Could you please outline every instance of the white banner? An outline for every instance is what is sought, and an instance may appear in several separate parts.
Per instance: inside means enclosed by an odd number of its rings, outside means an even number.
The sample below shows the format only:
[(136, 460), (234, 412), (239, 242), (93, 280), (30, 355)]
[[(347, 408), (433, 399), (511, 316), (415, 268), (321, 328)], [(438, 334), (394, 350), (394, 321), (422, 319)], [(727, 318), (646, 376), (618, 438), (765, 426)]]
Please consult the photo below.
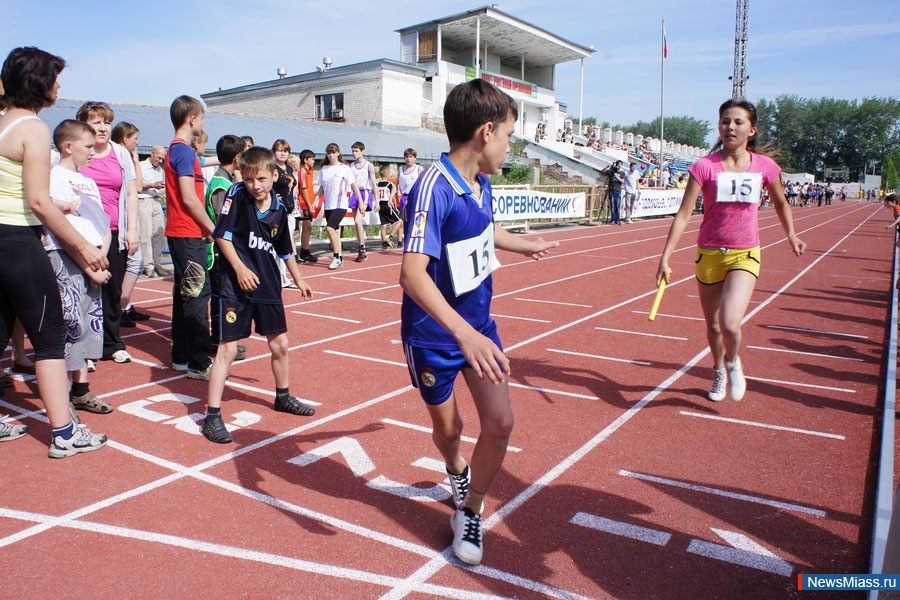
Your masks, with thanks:
[(526, 189), (506, 189), (496, 186), (493, 190), (493, 212), (495, 221), (505, 221), (535, 219), (546, 219), (579, 218), (585, 216), (585, 196), (583, 192), (566, 194), (531, 191)]
[(653, 189), (640, 189), (638, 198), (634, 202), (633, 212), (632, 216), (638, 218), (643, 217), (673, 214), (677, 212), (681, 204), (682, 198), (684, 193), (684, 189), (655, 190)]

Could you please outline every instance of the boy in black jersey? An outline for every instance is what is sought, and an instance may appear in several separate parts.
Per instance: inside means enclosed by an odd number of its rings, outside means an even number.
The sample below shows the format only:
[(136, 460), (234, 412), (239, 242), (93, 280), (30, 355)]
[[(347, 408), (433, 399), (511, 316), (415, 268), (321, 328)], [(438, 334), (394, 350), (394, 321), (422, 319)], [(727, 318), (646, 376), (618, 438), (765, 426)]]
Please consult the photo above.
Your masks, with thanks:
[(287, 327), (281, 295), (282, 289), (278, 261), (284, 261), (304, 299), (312, 298), (312, 289), (301, 277), (296, 263), (293, 259), (294, 247), (286, 209), (272, 189), (277, 172), (274, 154), (266, 148), (252, 147), (241, 154), (240, 162), (243, 181), (231, 187), (226, 198), (213, 235), (224, 260), (221, 264), (220, 317), (220, 341), (210, 375), (208, 410), (202, 428), (203, 435), (215, 443), (230, 443), (232, 438), (221, 417), (221, 401), (229, 368), (237, 353), (237, 341), (250, 336), (251, 322), (255, 323), (256, 333), (266, 336), (272, 356), (271, 362), (276, 385), (275, 410), (309, 417), (316, 411), (290, 395)]
[(379, 170), (380, 179), (376, 183), (376, 193), (378, 201), (380, 222), (380, 233), (383, 249), (396, 248), (395, 238), (401, 226), (401, 218), (394, 201), (396, 188), (393, 182), (389, 179), (391, 168), (387, 165), (382, 165)]

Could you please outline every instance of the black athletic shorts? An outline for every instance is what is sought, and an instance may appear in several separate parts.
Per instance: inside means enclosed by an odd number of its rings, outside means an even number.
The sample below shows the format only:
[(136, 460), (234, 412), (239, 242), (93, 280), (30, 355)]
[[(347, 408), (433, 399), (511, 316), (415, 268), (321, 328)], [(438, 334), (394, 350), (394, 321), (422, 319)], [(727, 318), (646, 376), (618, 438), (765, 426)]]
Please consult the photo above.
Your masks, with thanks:
[(396, 208), (392, 203), (385, 201), (379, 201), (379, 216), (381, 225), (390, 225), (400, 221), (400, 215)]
[(346, 217), (347, 209), (344, 208), (325, 210), (325, 218), (327, 226), (333, 229), (339, 229), (341, 221)]
[(59, 290), (49, 258), (41, 243), (42, 227), (16, 226), (0, 224), (0, 315), (0, 340), (8, 340), (16, 317), (21, 321), (35, 352), (34, 360), (64, 359), (66, 329)]

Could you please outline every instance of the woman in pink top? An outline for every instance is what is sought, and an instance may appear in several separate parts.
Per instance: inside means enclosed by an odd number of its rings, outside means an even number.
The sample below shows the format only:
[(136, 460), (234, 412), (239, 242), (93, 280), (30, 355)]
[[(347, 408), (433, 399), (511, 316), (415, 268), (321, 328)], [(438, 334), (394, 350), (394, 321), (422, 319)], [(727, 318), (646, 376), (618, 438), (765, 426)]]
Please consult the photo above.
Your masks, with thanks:
[(705, 210), (698, 237), (696, 268), (700, 300), (706, 322), (708, 342), (714, 361), (713, 384), (708, 396), (711, 401), (723, 401), (727, 393), (735, 400), (741, 400), (747, 388), (739, 355), (742, 322), (759, 274), (760, 260), (758, 212), (763, 189), (768, 191), (793, 253), (800, 257), (807, 245), (795, 234), (790, 206), (785, 197), (780, 177), (780, 167), (769, 157), (756, 152), (757, 114), (754, 105), (744, 99), (726, 100), (719, 108), (718, 132), (720, 138), (709, 155), (692, 166), (680, 208), (670, 228), (656, 276), (657, 285), (663, 279), (670, 282), (669, 260), (689, 220), (698, 195), (702, 192)]

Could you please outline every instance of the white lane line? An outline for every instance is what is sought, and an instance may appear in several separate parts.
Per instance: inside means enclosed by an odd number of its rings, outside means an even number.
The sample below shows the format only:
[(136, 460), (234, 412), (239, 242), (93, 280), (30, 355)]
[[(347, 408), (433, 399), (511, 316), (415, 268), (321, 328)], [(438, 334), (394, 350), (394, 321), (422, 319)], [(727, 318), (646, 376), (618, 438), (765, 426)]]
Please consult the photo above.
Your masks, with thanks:
[(295, 310), (290, 311), (295, 314), (306, 316), (317, 317), (326, 319), (335, 320), (356, 324), (360, 324), (362, 321), (328, 315), (316, 313), (311, 313)]
[(892, 280), (889, 278), (865, 277), (861, 277), (852, 275), (848, 275), (830, 274), (831, 277), (836, 278), (847, 278), (860, 280), (864, 280), (881, 281), (889, 282)]
[[(668, 314), (662, 313), (657, 313), (657, 317), (666, 317), (671, 318), (691, 320), (700, 321), (704, 321), (705, 319), (700, 317), (696, 317), (677, 315)], [(632, 310), (631, 312), (635, 314), (648, 315), (649, 311)]]
[(330, 354), (341, 356), (385, 364), (388, 364), (396, 366), (407, 367), (407, 363), (403, 362), (393, 361), (366, 356), (347, 353), (327, 349), (322, 352)]
[(763, 423), (724, 417), (716, 415), (707, 414), (688, 411), (679, 411), (682, 415), (721, 421), (731, 423), (769, 429), (796, 433), (840, 440), (845, 440), (845, 436), (815, 431)]
[(387, 285), (386, 282), (375, 281), (344, 277), (332, 276), (331, 279), (352, 282), (364, 283), (368, 284), (379, 285)]
[(390, 300), (374, 298), (361, 298), (361, 300), (373, 302), (377, 302), (390, 304), (397, 305), (402, 305), (402, 301)]
[[(430, 434), (432, 433), (432, 428), (418, 425), (411, 423), (396, 420), (388, 418), (383, 418), (381, 421), (385, 423), (412, 430)], [(470, 436), (461, 436), (461, 440), (473, 444), (477, 442), (477, 439)], [(521, 452), (523, 449), (512, 446), (508, 446), (506, 451), (513, 452)]]
[(551, 321), (542, 319), (538, 319), (516, 316), (506, 315), (494, 313), (490, 313), (492, 317), (507, 318), (507, 319), (520, 320), (541, 323), (551, 323)]
[(137, 332), (121, 336), (121, 339), (127, 339), (135, 337), (142, 336), (155, 333), (160, 333), (166, 331), (171, 330), (171, 326), (156, 329), (142, 330)]
[(626, 523), (582, 512), (580, 512), (570, 519), (570, 523), (584, 527), (660, 546), (665, 546), (671, 539), (671, 534), (645, 527)]
[(595, 327), (596, 330), (605, 331), (628, 334), (637, 335), (667, 339), (682, 341), (686, 341), (689, 339), (685, 337), (670, 336), (640, 332), (624, 330), (609, 328), (599, 327)]
[(800, 355), (835, 359), (840, 360), (846, 360), (859, 362), (863, 362), (863, 360), (859, 358), (837, 356), (828, 354), (798, 351), (794, 350), (747, 345), (747, 348), (768, 351), (786, 353), (796, 355)]
[(770, 379), (765, 378), (745, 376), (745, 379), (758, 381), (768, 383), (780, 384), (795, 387), (803, 387), (831, 391), (850, 393), (856, 393), (856, 390), (851, 389), (817, 385), (813, 384), (808, 384)]
[(714, 532), (725, 540), (730, 546), (718, 544), (696, 539), (692, 540), (687, 549), (688, 552), (714, 559), (731, 563), (787, 577), (792, 575), (794, 568), (790, 563), (778, 557), (773, 553), (744, 534), (715, 528), (711, 528)]
[(676, 480), (624, 470), (620, 470), (618, 474), (624, 476), (653, 483), (661, 484), (690, 490), (749, 502), (812, 515), (819, 517), (826, 517), (825, 511), (795, 504), (719, 489), (707, 486), (692, 484)]
[[(171, 297), (172, 293), (171, 289), (166, 290), (162, 290), (137, 286), (134, 289), (151, 293), (159, 294)], [(143, 304), (154, 301), (154, 299), (146, 299), (148, 300), (134, 301), (133, 300), (132, 304)]]
[[(261, 388), (226, 380), (226, 386), (256, 393), (261, 395), (270, 397), (274, 402), (273, 390)], [(314, 406), (321, 406), (323, 403), (310, 400), (299, 396), (298, 399), (307, 404)]]
[(868, 339), (868, 336), (820, 330), (785, 326), (773, 325), (763, 325), (763, 327), (774, 329), (782, 330), (803, 332), (836, 336), (855, 338), (860, 339)]
[[(169, 369), (169, 365), (161, 364), (136, 358), (137, 357), (131, 356), (131, 362), (142, 365), (147, 366), (152, 368), (165, 370)], [(113, 362), (112, 360), (108, 362)]]
[(567, 392), (553, 389), (546, 388), (518, 383), (510, 382), (508, 386), (518, 388), (531, 390), (549, 394), (561, 395), (591, 400), (598, 400), (599, 398), (595, 396), (588, 395), (571, 392)]
[(651, 366), (650, 362), (626, 359), (583, 353), (550, 348), (548, 348), (547, 352), (553, 352), (562, 354), (578, 356), (609, 361), (626, 363), (644, 366)]
[(579, 307), (588, 308), (594, 308), (590, 305), (581, 304), (575, 303), (571, 303), (556, 301), (534, 299), (524, 298), (516, 298), (517, 301), (521, 301), (538, 303), (558, 305)]

